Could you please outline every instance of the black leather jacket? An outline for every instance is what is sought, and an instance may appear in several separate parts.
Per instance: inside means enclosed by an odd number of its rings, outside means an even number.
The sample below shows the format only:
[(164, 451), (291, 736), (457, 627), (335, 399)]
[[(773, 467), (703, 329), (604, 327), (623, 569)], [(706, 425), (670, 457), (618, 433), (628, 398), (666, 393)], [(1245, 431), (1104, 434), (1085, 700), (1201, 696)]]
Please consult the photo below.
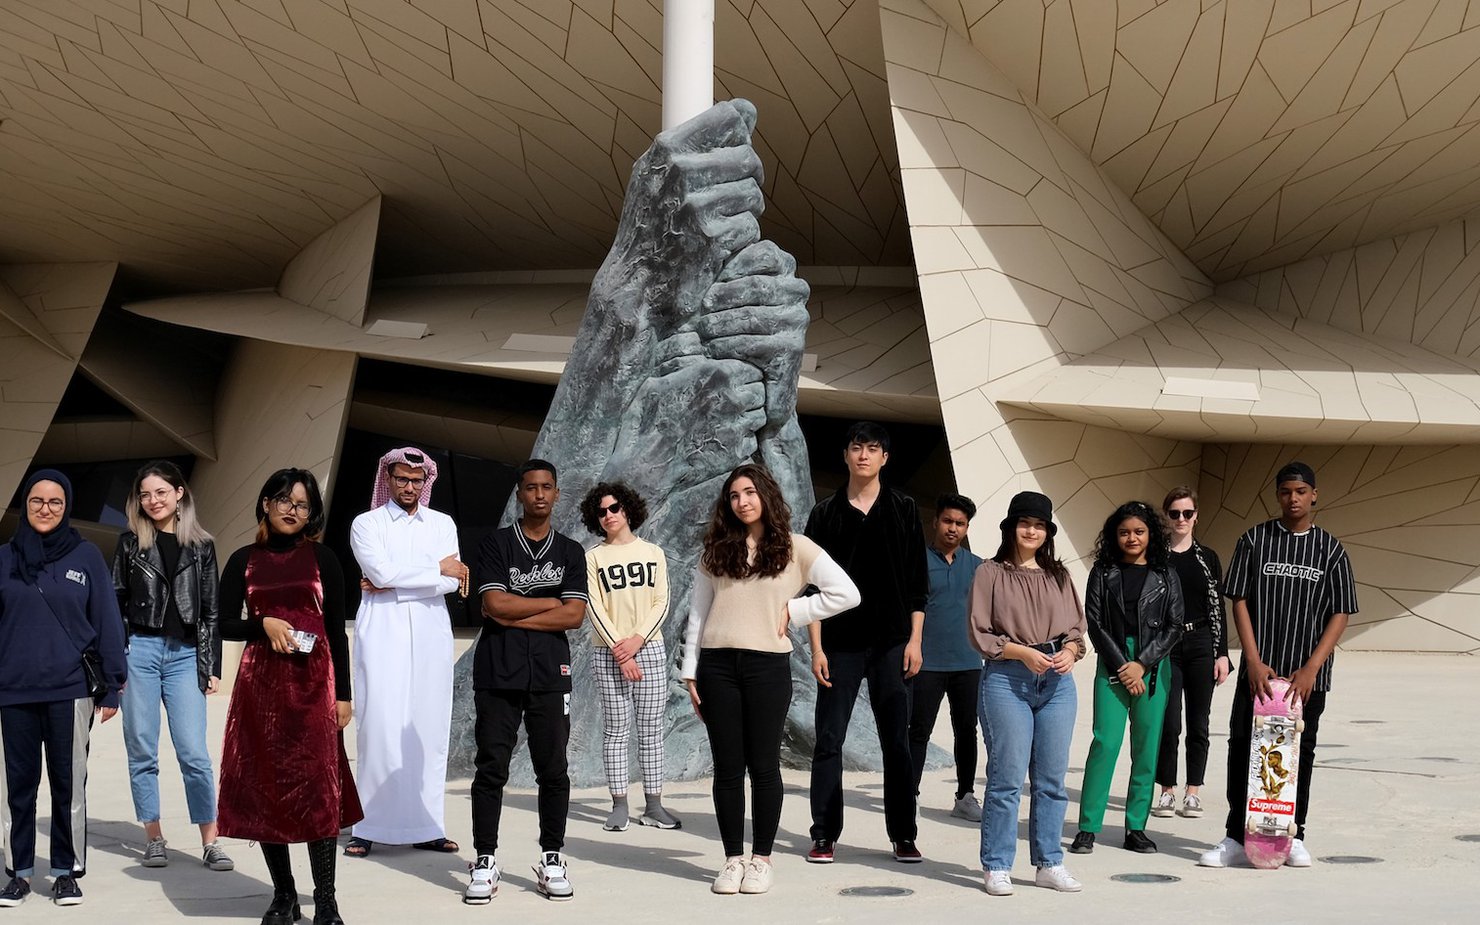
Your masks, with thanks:
[(211, 677), (220, 677), (221, 641), (219, 626), (219, 575), (214, 544), (209, 541), (199, 545), (182, 545), (176, 574), (167, 579), (164, 573), (164, 563), (157, 545), (140, 551), (137, 535), (130, 531), (121, 536), (113, 559), (112, 574), (114, 587), (126, 628), (139, 627), (156, 630), (163, 628), (168, 595), (173, 595), (182, 622), (195, 627), (197, 638), (197, 673), (199, 686), (204, 692)]
[[(1185, 619), (1183, 597), (1179, 579), (1175, 571), (1168, 567), (1161, 569), (1149, 569), (1137, 606), (1139, 649), (1135, 660), (1146, 668), (1148, 689), (1157, 663), (1168, 655), (1182, 634)], [(1120, 569), (1114, 566), (1106, 567), (1096, 565), (1089, 578), (1085, 608), (1088, 631), (1094, 647), (1112, 678), (1128, 660), (1124, 650), (1124, 640), (1114, 639), (1108, 629), (1107, 607), (1115, 607), (1123, 623), (1125, 618)]]

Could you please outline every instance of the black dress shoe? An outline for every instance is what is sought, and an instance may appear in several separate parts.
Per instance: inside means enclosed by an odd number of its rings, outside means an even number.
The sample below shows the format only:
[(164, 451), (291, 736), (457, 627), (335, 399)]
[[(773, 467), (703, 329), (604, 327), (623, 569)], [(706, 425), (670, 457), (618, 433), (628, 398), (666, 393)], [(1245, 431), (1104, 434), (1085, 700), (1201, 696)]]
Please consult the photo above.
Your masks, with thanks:
[(1079, 831), (1076, 835), (1069, 849), (1069, 853), (1082, 854), (1087, 854), (1093, 851), (1096, 836), (1093, 832)]
[(273, 899), (261, 921), (261, 925), (291, 925), (301, 919), (301, 908), (294, 893), (279, 893), (274, 894)]
[(315, 895), (315, 907), (313, 925), (345, 925), (337, 906), (337, 897), (333, 894), (322, 896), (316, 890)]
[(1146, 854), (1157, 853), (1157, 845), (1141, 830), (1126, 830), (1123, 846), (1126, 850)]

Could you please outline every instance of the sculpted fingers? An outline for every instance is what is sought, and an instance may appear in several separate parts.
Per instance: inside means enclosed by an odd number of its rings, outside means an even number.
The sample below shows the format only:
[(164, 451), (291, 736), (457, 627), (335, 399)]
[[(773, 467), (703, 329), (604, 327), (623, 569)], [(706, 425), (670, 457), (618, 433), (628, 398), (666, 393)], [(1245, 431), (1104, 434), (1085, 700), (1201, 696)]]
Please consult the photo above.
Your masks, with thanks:
[(795, 259), (771, 240), (763, 240), (749, 246), (733, 255), (722, 269), (718, 277), (719, 283), (754, 275), (787, 276), (794, 275), (796, 267)]
[(741, 99), (718, 103), (685, 122), (657, 135), (654, 148), (670, 155), (683, 152), (748, 145), (756, 123), (757, 111), (751, 102)]
[(672, 158), (672, 168), (677, 171), (686, 193), (691, 194), (710, 187), (747, 180), (760, 184), (764, 179), (764, 167), (755, 150), (746, 143), (739, 146), (713, 149), (707, 151), (675, 154)]

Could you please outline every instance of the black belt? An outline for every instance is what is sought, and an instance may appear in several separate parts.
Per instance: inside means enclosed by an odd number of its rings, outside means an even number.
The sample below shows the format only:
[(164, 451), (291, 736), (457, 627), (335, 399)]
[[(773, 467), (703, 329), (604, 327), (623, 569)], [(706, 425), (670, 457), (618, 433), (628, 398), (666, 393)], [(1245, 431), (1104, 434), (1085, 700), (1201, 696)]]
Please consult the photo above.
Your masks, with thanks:
[(1056, 654), (1060, 651), (1065, 648), (1065, 639), (1062, 637), (1045, 643), (1031, 644), (1025, 644), (1027, 648), (1035, 650), (1051, 656)]
[(1209, 620), (1207, 618), (1185, 623), (1183, 625), (1184, 632), (1191, 632), (1201, 628), (1209, 624)]

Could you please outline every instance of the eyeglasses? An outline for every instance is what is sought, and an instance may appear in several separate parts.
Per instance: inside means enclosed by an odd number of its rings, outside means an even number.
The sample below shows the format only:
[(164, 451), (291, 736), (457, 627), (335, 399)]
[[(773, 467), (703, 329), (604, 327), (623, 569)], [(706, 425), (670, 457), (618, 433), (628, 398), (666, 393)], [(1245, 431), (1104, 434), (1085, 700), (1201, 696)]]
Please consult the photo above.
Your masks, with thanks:
[(1188, 510), (1170, 510), (1166, 512), (1167, 516), (1171, 521), (1175, 521), (1179, 519), (1191, 520), (1195, 517), (1197, 513), (1196, 509), (1190, 509)]
[(180, 489), (173, 488), (160, 488), (153, 492), (141, 492), (139, 496), (139, 500), (141, 504), (146, 504), (153, 500), (160, 502), (165, 502), (174, 493)]
[(59, 514), (64, 511), (66, 504), (65, 500), (56, 498), (48, 499), (37, 497), (32, 497), (28, 499), (29, 509), (33, 512), (39, 512), (46, 509), (55, 514)]
[(295, 513), (305, 517), (310, 514), (312, 510), (311, 504), (304, 502), (299, 502), (295, 503), (291, 498), (285, 497), (273, 498), (273, 503), (278, 513), (285, 515)]
[(397, 476), (392, 476), (392, 481), (397, 487), (404, 488), (409, 487), (420, 488), (424, 486), (426, 479), (420, 478)]
[(599, 512), (610, 514), (617, 514), (622, 512), (622, 504), (619, 502), (615, 502), (608, 506), (599, 506), (598, 508)]

